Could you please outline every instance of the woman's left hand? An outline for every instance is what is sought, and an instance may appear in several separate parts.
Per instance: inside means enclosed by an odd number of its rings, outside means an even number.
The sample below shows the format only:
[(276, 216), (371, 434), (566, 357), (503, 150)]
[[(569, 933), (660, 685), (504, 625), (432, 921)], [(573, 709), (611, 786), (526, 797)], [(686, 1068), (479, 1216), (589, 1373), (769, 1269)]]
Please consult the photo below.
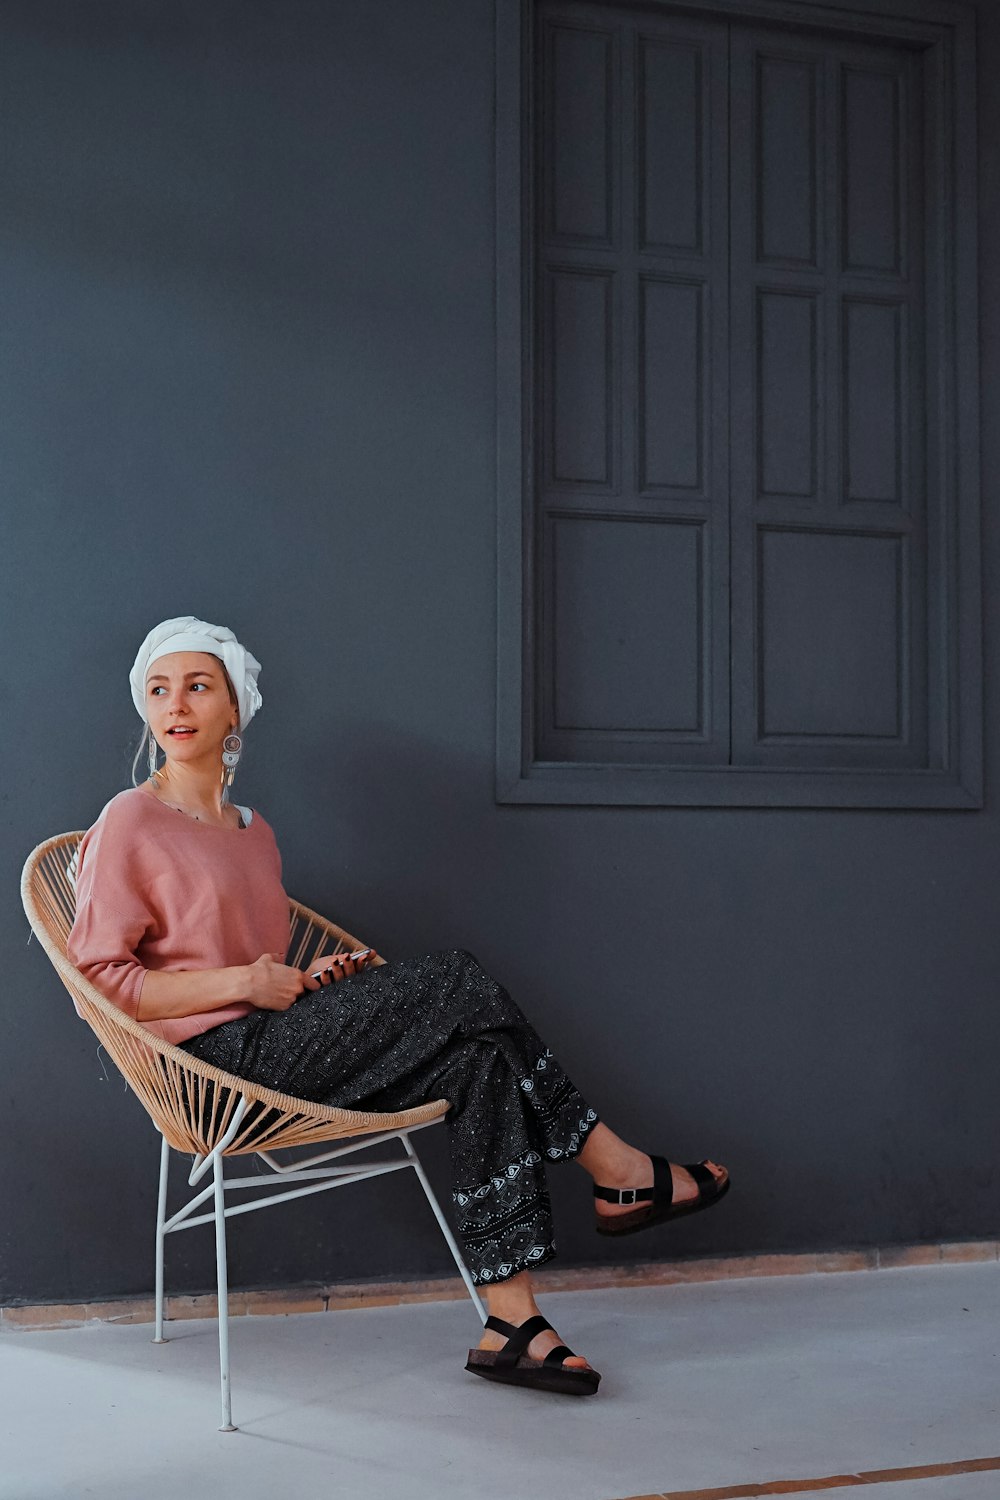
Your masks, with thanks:
[[(372, 950), (362, 959), (352, 959), (348, 951), (321, 957), (312, 962), (303, 975), (304, 988), (309, 991), (316, 991), (324, 985), (357, 973), (377, 960), (378, 955)], [(322, 975), (319, 981), (312, 977), (316, 974)]]

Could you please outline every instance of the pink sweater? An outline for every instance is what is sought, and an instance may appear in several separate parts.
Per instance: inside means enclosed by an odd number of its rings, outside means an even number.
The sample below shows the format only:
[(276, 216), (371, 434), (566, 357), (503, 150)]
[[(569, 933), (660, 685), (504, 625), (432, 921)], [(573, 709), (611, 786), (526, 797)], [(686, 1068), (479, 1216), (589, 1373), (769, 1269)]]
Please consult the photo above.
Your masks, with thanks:
[[(285, 954), (290, 934), (290, 904), (281, 883), (281, 860), (272, 829), (256, 810), (246, 828), (224, 828), (199, 822), (140, 787), (127, 789), (110, 799), (78, 847), (76, 915), (66, 948), (70, 960), (103, 995), (135, 1020), (147, 970), (189, 971), (251, 964), (266, 952)], [(181, 1018), (142, 1021), (147, 1028), (174, 1044), (252, 1011), (254, 1006), (248, 1001)]]

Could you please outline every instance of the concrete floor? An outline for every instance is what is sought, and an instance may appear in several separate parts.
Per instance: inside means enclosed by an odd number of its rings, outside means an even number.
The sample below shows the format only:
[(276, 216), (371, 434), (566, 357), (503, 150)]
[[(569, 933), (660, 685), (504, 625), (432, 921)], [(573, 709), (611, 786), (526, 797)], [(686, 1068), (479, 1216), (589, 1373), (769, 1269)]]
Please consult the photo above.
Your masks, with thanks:
[[(230, 1500), (273, 1500), (274, 1494), (364, 1500), (501, 1500), (532, 1493), (549, 1500), (602, 1500), (962, 1461), (1000, 1454), (1000, 1262), (552, 1294), (543, 1307), (564, 1338), (604, 1373), (598, 1396), (578, 1399), (516, 1391), (477, 1380), (461, 1368), (478, 1326), (470, 1304), (451, 1302), (281, 1317), (239, 1317), (231, 1322), (235, 1434), (219, 1433), (216, 1324), (207, 1321), (171, 1323), (167, 1345), (151, 1345), (151, 1325), (90, 1324), (70, 1330), (5, 1332), (0, 1339), (0, 1495), (3, 1500)], [(999, 1470), (859, 1485), (866, 1500), (998, 1500)]]

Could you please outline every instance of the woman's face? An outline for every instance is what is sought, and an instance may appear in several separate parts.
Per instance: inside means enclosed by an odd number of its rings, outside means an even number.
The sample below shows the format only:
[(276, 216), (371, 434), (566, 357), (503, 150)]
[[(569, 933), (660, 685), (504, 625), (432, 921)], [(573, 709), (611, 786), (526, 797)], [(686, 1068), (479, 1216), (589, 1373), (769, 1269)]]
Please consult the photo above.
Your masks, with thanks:
[(146, 712), (151, 731), (170, 762), (220, 764), (222, 740), (238, 725), (238, 711), (231, 700), (223, 665), (218, 658), (209, 653), (191, 651), (171, 653), (153, 662), (146, 678)]

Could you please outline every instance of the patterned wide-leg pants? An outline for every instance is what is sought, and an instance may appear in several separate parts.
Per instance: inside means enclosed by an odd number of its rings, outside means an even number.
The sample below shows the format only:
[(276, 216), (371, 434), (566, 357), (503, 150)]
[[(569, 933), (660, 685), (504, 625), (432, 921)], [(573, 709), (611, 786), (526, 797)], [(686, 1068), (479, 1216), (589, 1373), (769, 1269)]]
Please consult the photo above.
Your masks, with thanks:
[(545, 1164), (574, 1158), (598, 1120), (501, 984), (468, 951), (453, 948), (376, 965), (301, 996), (287, 1012), (257, 1011), (213, 1028), (182, 1044), (191, 1054), (260, 1085), (325, 1104), (361, 1110), (396, 1111), (444, 1097), (452, 1103), (447, 1117), (456, 1231), (473, 1280), (480, 1285), (497, 1283), (552, 1258), (554, 1246)]

